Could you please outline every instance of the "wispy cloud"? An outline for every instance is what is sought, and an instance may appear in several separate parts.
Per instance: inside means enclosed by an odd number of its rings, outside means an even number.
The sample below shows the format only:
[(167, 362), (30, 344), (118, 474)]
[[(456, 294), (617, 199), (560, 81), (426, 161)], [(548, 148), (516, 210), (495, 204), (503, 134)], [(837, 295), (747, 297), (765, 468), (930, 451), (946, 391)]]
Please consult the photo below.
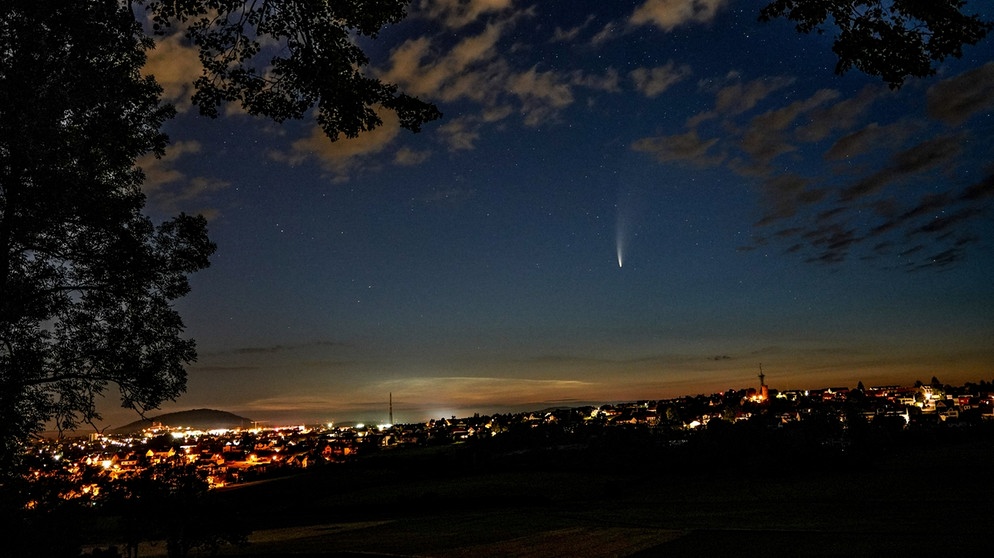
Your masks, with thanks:
[(443, 52), (441, 42), (437, 42), (429, 36), (422, 36), (406, 41), (393, 50), (390, 56), (389, 67), (379, 74), (382, 79), (391, 83), (396, 83), (410, 93), (444, 101), (452, 101), (465, 98), (481, 102), (487, 100), (488, 88), (481, 88), (487, 76), (504, 76), (508, 71), (498, 58), (497, 45), (505, 29), (514, 24), (509, 19), (489, 24), (477, 34), (464, 36)]
[(794, 78), (779, 76), (759, 78), (743, 83), (737, 73), (732, 72), (723, 79), (715, 81), (701, 81), (700, 86), (704, 93), (712, 93), (715, 98), (714, 108), (700, 113), (690, 118), (687, 123), (687, 128), (696, 129), (698, 125), (709, 120), (718, 119), (727, 120), (751, 110), (774, 92), (790, 86), (795, 82)]
[(450, 151), (471, 150), (475, 148), (475, 144), (479, 139), (481, 134), (480, 131), (483, 121), (479, 118), (465, 116), (467, 117), (457, 117), (440, 126), (439, 133), (447, 145)]
[(797, 119), (838, 98), (840, 92), (823, 88), (810, 97), (793, 102), (785, 106), (762, 113), (752, 118), (739, 141), (739, 148), (748, 155), (749, 166), (753, 172), (760, 170), (764, 172), (774, 159), (797, 149), (798, 145), (790, 134)]
[(714, 148), (719, 144), (719, 138), (713, 138), (705, 140), (700, 137), (696, 130), (691, 130), (683, 134), (666, 136), (641, 138), (632, 144), (633, 150), (650, 154), (658, 161), (664, 163), (673, 162), (684, 163), (703, 168), (716, 166), (724, 160), (724, 155), (714, 152)]
[(268, 155), (272, 160), (293, 165), (298, 165), (308, 161), (314, 161), (322, 167), (333, 181), (339, 182), (347, 180), (352, 174), (378, 164), (369, 155), (383, 152), (392, 144), (399, 134), (400, 128), (399, 120), (395, 113), (383, 110), (378, 113), (383, 124), (373, 130), (362, 133), (354, 138), (340, 138), (336, 141), (331, 141), (316, 123), (311, 127), (310, 135), (293, 141), (288, 150), (270, 150)]
[(569, 105), (574, 101), (573, 92), (568, 83), (563, 81), (563, 76), (555, 72), (549, 71), (544, 72), (533, 67), (526, 71), (510, 76), (508, 91), (519, 98), (525, 125), (530, 126), (537, 126), (550, 118), (560, 109)]
[(153, 75), (158, 83), (163, 87), (163, 100), (174, 104), (179, 111), (187, 111), (192, 105), (193, 83), (200, 76), (202, 69), (197, 48), (189, 43), (182, 32), (179, 31), (156, 40), (155, 48), (148, 53), (146, 63), (142, 71), (147, 75)]
[(415, 150), (408, 147), (398, 149), (394, 156), (394, 163), (401, 166), (416, 166), (428, 160), (432, 154), (431, 150)]
[[(719, 80), (701, 82), (701, 89), (714, 95), (714, 107), (688, 119), (683, 133), (637, 139), (631, 149), (649, 154), (662, 164), (679, 164), (707, 168), (723, 165), (758, 187), (763, 210), (756, 223), (755, 243), (762, 246), (769, 242), (786, 243), (785, 252), (800, 253), (807, 261), (828, 263), (843, 261), (866, 242), (863, 258), (890, 254), (903, 259), (899, 264), (908, 269), (946, 266), (959, 260), (976, 237), (970, 228), (991, 209), (983, 202), (990, 197), (989, 177), (970, 183), (955, 179), (963, 162), (964, 147), (974, 140), (968, 121), (992, 106), (986, 94), (994, 81), (994, 70), (990, 64), (933, 85), (927, 92), (928, 111), (884, 121), (873, 110), (882, 102), (910, 102), (881, 87), (869, 86), (846, 98), (836, 89), (825, 89), (780, 105), (771, 93), (786, 90), (796, 82), (790, 77), (777, 77), (740, 82), (735, 72)], [(897, 247), (924, 243), (933, 248), (904, 252)], [(810, 156), (812, 145), (825, 145), (817, 159)], [(909, 198), (908, 191), (924, 192), (917, 205)], [(948, 185), (937, 192), (934, 185), (937, 181)], [(961, 125), (950, 131), (948, 124)]]
[(348, 344), (332, 341), (310, 341), (310, 342), (282, 345), (284, 344), (242, 347), (221, 351), (202, 353), (201, 356), (212, 357), (227, 355), (254, 355), (277, 354), (291, 352), (309, 348), (322, 347), (342, 348), (350, 346)]
[[(792, 173), (784, 173), (773, 176), (762, 182), (760, 187), (762, 196), (765, 203), (766, 212), (759, 221), (759, 225), (764, 226), (796, 215), (800, 209), (823, 200), (827, 192), (822, 189), (815, 189), (811, 187), (811, 182), (808, 178)], [(800, 228), (782, 230), (775, 234), (780, 237), (793, 236), (789, 233), (802, 232)]]
[(846, 134), (836, 140), (830, 148), (824, 153), (823, 158), (830, 161), (850, 161), (877, 150), (891, 150), (903, 144), (913, 130), (905, 121), (882, 126), (875, 122), (872, 122), (861, 128)]
[(994, 61), (987, 64), (940, 82), (929, 88), (927, 95), (927, 108), (929, 116), (951, 125), (959, 125), (978, 112), (991, 109), (994, 105)]
[(862, 197), (876, 193), (888, 185), (909, 176), (949, 163), (959, 153), (962, 137), (957, 134), (934, 137), (893, 154), (888, 163), (881, 169), (845, 188), (840, 193), (839, 199), (843, 202), (850, 202)]
[(629, 73), (630, 77), (634, 82), (637, 90), (647, 97), (652, 98), (661, 94), (675, 84), (689, 77), (693, 73), (689, 65), (679, 65), (671, 60), (665, 65), (652, 68), (639, 67)]
[(589, 28), (596, 18), (594, 15), (589, 15), (584, 22), (580, 25), (566, 29), (557, 26), (554, 31), (553, 36), (551, 40), (557, 42), (571, 42), (576, 40), (582, 32)]
[(412, 15), (425, 17), (442, 22), (446, 26), (452, 28), (460, 28), (475, 22), (483, 18), (511, 10), (513, 6), (513, 0), (422, 0), (417, 4), (417, 8)]
[(629, 20), (632, 25), (653, 25), (667, 32), (671, 31), (678, 27), (693, 23), (706, 23), (712, 21), (717, 14), (726, 4), (728, 0), (647, 0), (635, 9)]
[(219, 213), (216, 209), (209, 206), (208, 197), (210, 193), (225, 189), (230, 186), (230, 182), (203, 176), (189, 177), (176, 167), (179, 160), (188, 156), (195, 156), (201, 153), (202, 147), (200, 143), (195, 141), (179, 141), (168, 146), (165, 154), (161, 159), (149, 154), (136, 161), (137, 166), (142, 169), (145, 175), (143, 190), (153, 207), (163, 212), (172, 213), (183, 211), (190, 213), (199, 213), (209, 218), (214, 218)]

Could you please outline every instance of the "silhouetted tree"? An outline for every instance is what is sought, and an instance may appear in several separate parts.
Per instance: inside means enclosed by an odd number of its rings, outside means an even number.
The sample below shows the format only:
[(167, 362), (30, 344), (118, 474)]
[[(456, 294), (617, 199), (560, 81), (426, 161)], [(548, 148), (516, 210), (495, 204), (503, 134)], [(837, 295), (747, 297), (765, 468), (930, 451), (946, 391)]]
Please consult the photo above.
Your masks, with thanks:
[(665, 411), (662, 423), (668, 428), (678, 428), (683, 426), (683, 423), (677, 410), (672, 406), (668, 406)]
[(983, 39), (994, 27), (994, 23), (982, 20), (978, 15), (963, 14), (964, 0), (774, 0), (761, 10), (760, 21), (783, 17), (795, 23), (797, 31), (824, 33), (828, 26), (834, 26), (835, 37), (832, 49), (839, 59), (834, 72), (840, 75), (854, 68), (867, 74), (880, 77), (893, 88), (901, 87), (907, 77), (927, 77), (937, 72), (935, 64), (949, 57), (961, 58), (964, 45), (973, 45)]
[(136, 22), (113, 1), (53, 2), (10, 0), (0, 10), (0, 178), (0, 471), (7, 471), (27, 435), (53, 418), (59, 428), (72, 428), (98, 418), (94, 403), (110, 383), (119, 386), (123, 406), (143, 411), (180, 394), (185, 385), (184, 365), (195, 358), (194, 341), (182, 338), (183, 323), (171, 303), (189, 291), (187, 275), (207, 266), (214, 246), (207, 238), (204, 218), (181, 215), (156, 226), (143, 213), (142, 174), (134, 165), (135, 158), (149, 152), (161, 154), (167, 139), (158, 129), (173, 110), (159, 103), (160, 86), (139, 74), (150, 42)]
[(140, 75), (154, 36), (180, 30), (198, 50), (203, 67), (193, 100), (204, 115), (215, 116), (221, 104), (236, 101), (249, 113), (279, 120), (302, 117), (316, 107), (318, 122), (329, 137), (352, 136), (381, 124), (376, 107), (396, 112), (403, 127), (416, 131), (422, 123), (440, 117), (439, 110), (361, 72), (368, 61), (353, 39), (357, 35), (374, 36), (383, 25), (402, 19), (408, 0), (314, 2), (303, 0), (245, 2), (241, 0), (83, 0), (72, 2), (9, 0), (0, 5), (0, 433), (0, 474), (9, 471), (27, 435), (53, 419), (61, 430), (99, 419), (94, 402), (111, 384), (120, 388), (123, 406), (142, 412), (178, 396), (185, 388), (185, 366), (195, 358), (194, 341), (182, 338), (183, 323), (171, 303), (189, 291), (187, 275), (207, 266), (215, 246), (208, 240), (204, 218), (181, 215), (156, 226), (143, 214), (142, 173), (133, 163), (144, 154), (162, 155), (167, 142), (160, 126), (176, 112), (160, 101), (161, 89), (153, 78)]
[(6, 536), (2, 537), (1, 555), (20, 558), (74, 558), (80, 555), (85, 526), (93, 511), (91, 495), (82, 494), (78, 487), (84, 482), (90, 483), (96, 479), (86, 470), (73, 474), (61, 468), (49, 456), (33, 455), (27, 457), (33, 467), (45, 473), (37, 477), (7, 475), (0, 487), (0, 524)]
[(209, 491), (204, 475), (194, 466), (164, 466), (146, 468), (138, 475), (113, 484), (104, 502), (104, 511), (118, 519), (119, 537), (125, 542), (128, 556), (137, 556), (138, 544), (143, 541), (166, 540), (167, 554), (172, 558), (186, 557), (193, 549), (202, 549), (214, 552), (223, 545), (244, 543), (249, 531), (236, 511), (224, 507)]
[(863, 381), (859, 381), (856, 388), (850, 391), (848, 395), (848, 400), (854, 402), (862, 402), (866, 400), (865, 388), (862, 382)]

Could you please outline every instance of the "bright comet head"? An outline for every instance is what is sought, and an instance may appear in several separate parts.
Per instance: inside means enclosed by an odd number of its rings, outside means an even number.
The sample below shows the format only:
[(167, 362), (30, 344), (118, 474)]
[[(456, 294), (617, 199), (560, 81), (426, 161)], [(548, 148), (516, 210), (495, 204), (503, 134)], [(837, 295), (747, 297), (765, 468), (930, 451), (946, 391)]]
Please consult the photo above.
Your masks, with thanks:
[(619, 268), (623, 267), (624, 242), (623, 233), (620, 226), (619, 226), (616, 238), (616, 251)]
[(623, 259), (626, 236), (626, 226), (624, 217), (620, 203), (617, 207), (615, 238), (616, 242), (616, 251), (619, 268), (623, 268)]

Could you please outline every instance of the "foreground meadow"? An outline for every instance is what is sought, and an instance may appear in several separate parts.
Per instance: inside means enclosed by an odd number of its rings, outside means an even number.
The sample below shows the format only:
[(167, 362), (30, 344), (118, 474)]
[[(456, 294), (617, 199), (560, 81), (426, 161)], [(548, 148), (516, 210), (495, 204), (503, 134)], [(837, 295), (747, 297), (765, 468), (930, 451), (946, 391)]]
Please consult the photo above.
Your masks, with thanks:
[(248, 545), (222, 549), (222, 555), (248, 557), (377, 555), (455, 557), (484, 556), (877, 556), (887, 554), (918, 556), (988, 550), (994, 542), (994, 489), (988, 470), (994, 459), (994, 444), (974, 441), (931, 447), (903, 447), (869, 457), (844, 456), (818, 463), (783, 458), (746, 462), (736, 455), (710, 456), (721, 461), (702, 464), (698, 470), (673, 469), (652, 453), (640, 460), (637, 448), (616, 456), (573, 448), (518, 453), (496, 459), (462, 446), (383, 454), (356, 466), (331, 467), (290, 478), (236, 488), (222, 494), (227, 508), (235, 510), (254, 528)]

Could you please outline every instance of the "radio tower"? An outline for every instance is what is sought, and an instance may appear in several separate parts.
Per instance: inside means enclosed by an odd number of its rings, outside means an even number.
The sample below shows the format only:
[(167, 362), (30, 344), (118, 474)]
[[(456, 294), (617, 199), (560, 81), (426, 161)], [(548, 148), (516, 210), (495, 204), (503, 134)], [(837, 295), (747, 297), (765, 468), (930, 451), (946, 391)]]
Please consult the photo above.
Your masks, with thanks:
[(392, 392), (390, 392), (389, 395), (389, 422), (392, 426), (394, 420), (393, 416), (392, 399)]

